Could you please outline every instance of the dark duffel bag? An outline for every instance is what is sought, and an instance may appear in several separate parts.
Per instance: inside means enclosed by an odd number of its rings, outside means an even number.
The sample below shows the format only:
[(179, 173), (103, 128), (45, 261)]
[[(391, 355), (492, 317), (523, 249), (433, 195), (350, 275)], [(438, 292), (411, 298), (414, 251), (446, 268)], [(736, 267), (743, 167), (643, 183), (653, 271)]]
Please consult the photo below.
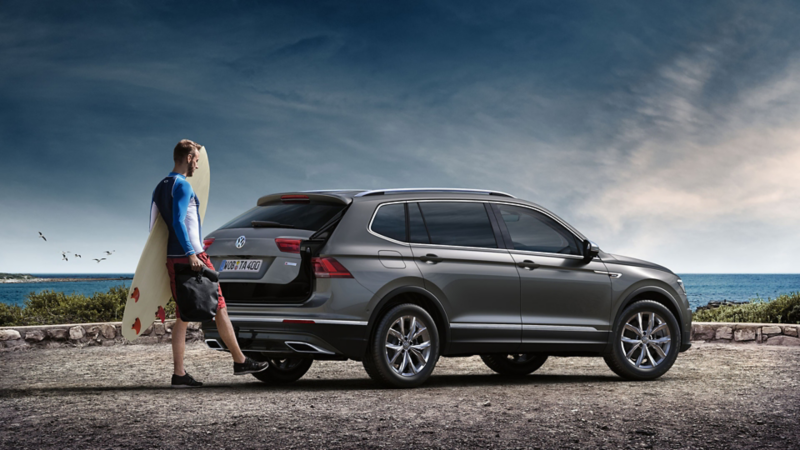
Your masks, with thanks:
[(174, 264), (177, 299), (175, 300), (179, 310), (181, 320), (188, 322), (199, 322), (211, 320), (215, 317), (219, 299), (218, 288), (218, 273), (204, 266), (200, 272), (192, 271), (190, 264)]

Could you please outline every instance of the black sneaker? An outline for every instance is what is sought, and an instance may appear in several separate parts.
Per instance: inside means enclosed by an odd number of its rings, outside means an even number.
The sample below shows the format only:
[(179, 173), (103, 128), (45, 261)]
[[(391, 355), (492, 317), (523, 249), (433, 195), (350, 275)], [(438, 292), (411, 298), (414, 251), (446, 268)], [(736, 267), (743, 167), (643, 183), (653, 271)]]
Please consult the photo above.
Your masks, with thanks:
[(188, 388), (201, 387), (204, 383), (196, 381), (192, 376), (187, 373), (182, 376), (178, 376), (174, 374), (172, 376), (171, 384), (173, 388)]
[(241, 363), (234, 362), (234, 375), (242, 375), (256, 373), (261, 372), (265, 370), (269, 367), (268, 361), (258, 362), (248, 357), (247, 356), (245, 362)]

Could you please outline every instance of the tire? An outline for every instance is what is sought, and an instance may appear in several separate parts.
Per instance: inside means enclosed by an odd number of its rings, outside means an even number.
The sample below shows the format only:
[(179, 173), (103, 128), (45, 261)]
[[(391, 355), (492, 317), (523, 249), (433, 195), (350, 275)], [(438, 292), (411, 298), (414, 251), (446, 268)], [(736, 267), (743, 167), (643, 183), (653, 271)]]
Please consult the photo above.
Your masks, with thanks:
[(534, 372), (542, 366), (546, 361), (548, 357), (547, 355), (530, 354), (485, 354), (480, 356), (484, 363), (491, 369), (500, 375), (511, 376), (524, 376)]
[(630, 305), (617, 317), (612, 335), (613, 344), (611, 352), (604, 356), (605, 362), (612, 371), (621, 377), (630, 380), (652, 380), (661, 376), (669, 370), (675, 362), (681, 346), (681, 332), (678, 322), (670, 310), (660, 303), (650, 300), (641, 300)]
[(433, 371), (439, 356), (440, 348), (438, 330), (434, 321), (426, 310), (416, 304), (402, 304), (392, 308), (379, 321), (374, 334), (369, 343), (363, 362), (365, 369), (370, 377), (383, 386), (393, 388), (410, 388), (418, 386), (425, 382)]
[(284, 384), (296, 381), (305, 375), (313, 363), (313, 359), (307, 358), (286, 358), (282, 359), (265, 357), (253, 358), (262, 361), (268, 361), (270, 365), (265, 371), (251, 374), (261, 381), (270, 384)]

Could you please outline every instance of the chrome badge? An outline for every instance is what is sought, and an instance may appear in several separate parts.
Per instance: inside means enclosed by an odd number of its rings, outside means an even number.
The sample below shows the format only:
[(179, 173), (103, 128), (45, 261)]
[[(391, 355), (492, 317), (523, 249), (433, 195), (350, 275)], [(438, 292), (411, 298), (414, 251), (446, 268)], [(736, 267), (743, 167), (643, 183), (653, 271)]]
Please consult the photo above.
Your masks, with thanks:
[(238, 249), (242, 248), (245, 244), (246, 240), (245, 236), (241, 236), (236, 240), (235, 245), (237, 249)]

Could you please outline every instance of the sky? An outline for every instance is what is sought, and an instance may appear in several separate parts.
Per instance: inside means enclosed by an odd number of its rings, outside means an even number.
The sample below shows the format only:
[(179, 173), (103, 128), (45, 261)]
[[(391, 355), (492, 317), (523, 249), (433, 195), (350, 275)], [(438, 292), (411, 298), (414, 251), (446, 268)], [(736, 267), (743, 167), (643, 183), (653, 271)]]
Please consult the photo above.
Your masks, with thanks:
[[(172, 169), (172, 149), (179, 139), (189, 138), (208, 148), (211, 170), (211, 191), (203, 231), (205, 235), (253, 205), (259, 196), (276, 192), (337, 188), (462, 187), (501, 190), (549, 208), (607, 251), (660, 263), (679, 273), (798, 273), (800, 198), (800, 10), (798, 2), (622, 2), (316, 1), (258, 2), (0, 1), (0, 273), (133, 273), (148, 234), (150, 198), (154, 186)], [(83, 255), (62, 262), (62, 250)], [(94, 262), (106, 250), (116, 250), (106, 261)]]

